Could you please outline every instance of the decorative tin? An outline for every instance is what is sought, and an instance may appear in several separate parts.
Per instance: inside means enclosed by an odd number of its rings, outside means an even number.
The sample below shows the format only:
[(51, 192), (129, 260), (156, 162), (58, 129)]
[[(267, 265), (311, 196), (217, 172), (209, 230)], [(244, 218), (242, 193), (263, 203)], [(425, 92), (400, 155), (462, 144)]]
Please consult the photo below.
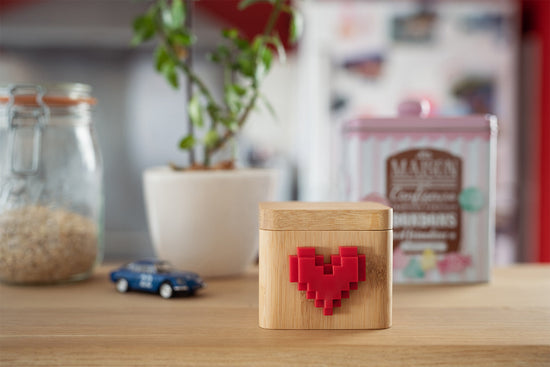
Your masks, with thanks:
[(494, 212), (496, 136), (497, 126), (495, 116), (450, 117), (424, 118), (417, 116), (355, 120), (346, 124), (344, 134), (346, 150), (345, 168), (345, 197), (352, 201), (377, 201), (391, 206), (394, 210), (394, 281), (398, 283), (482, 282), (488, 281), (490, 276), (491, 250), (494, 239)]
[(275, 329), (375, 329), (391, 327), (392, 279), (392, 209), (379, 203), (319, 203), (283, 202), (283, 203), (260, 203), (260, 263), (259, 322), (261, 327)]

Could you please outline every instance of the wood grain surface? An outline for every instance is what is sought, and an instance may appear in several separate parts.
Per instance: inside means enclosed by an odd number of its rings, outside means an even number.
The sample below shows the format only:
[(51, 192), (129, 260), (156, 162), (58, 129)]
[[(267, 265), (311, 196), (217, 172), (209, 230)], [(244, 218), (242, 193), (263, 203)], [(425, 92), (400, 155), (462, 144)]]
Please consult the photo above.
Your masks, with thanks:
[[(260, 256), (259, 323), (261, 327), (273, 329), (379, 329), (391, 327), (392, 273), (392, 231), (274, 231), (260, 230)], [(315, 308), (313, 300), (306, 299), (305, 291), (298, 291), (297, 283), (291, 283), (289, 279), (289, 256), (297, 253), (296, 247), (316, 247), (316, 255), (323, 255), (327, 264), (331, 254), (338, 254), (340, 246), (356, 246), (359, 254), (366, 254), (366, 280), (358, 283), (358, 289), (350, 291), (350, 297), (341, 300), (341, 307), (334, 308), (333, 316), (324, 316), (321, 308)]]
[(259, 228), (265, 230), (306, 230), (315, 231), (319, 230), (330, 231), (386, 230), (392, 229), (392, 208), (375, 202), (270, 202), (260, 203)]
[(209, 280), (207, 289), (197, 297), (166, 300), (154, 295), (138, 293), (117, 294), (107, 277), (108, 271), (115, 266), (100, 267), (92, 279), (81, 283), (42, 287), (0, 286), (0, 366), (299, 366), (550, 366), (550, 266), (519, 266), (495, 270), (492, 284), (440, 286), (394, 286), (393, 305), (393, 327), (382, 330), (266, 330), (258, 327), (258, 271), (254, 269), (244, 276), (228, 279)]

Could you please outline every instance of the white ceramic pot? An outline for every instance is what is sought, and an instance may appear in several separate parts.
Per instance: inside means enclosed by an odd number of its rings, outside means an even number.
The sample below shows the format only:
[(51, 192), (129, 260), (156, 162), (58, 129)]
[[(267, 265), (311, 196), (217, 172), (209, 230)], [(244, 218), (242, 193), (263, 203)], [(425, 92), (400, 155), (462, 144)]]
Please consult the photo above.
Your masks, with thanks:
[(143, 174), (145, 199), (149, 228), (154, 248), (158, 257), (169, 261), (180, 270), (194, 271), (205, 277), (234, 275), (242, 273), (252, 262), (258, 251), (258, 202), (273, 200), (277, 171), (262, 169), (243, 169), (216, 171), (191, 171), (177, 172), (165, 167), (147, 169)]

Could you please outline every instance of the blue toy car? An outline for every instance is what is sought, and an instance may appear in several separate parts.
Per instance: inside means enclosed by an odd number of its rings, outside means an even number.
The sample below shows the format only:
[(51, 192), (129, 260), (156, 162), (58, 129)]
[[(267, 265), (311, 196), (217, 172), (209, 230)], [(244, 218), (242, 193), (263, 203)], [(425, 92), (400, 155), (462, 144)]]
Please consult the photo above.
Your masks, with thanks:
[(154, 293), (159, 293), (161, 297), (166, 299), (170, 298), (176, 293), (181, 293), (185, 295), (193, 295), (197, 290), (206, 286), (202, 279), (197, 274), (190, 272), (183, 272), (175, 271), (168, 262), (159, 260), (142, 260), (127, 264), (116, 270), (110, 273), (110, 279), (115, 283), (117, 291), (124, 293), (130, 290), (144, 291)]

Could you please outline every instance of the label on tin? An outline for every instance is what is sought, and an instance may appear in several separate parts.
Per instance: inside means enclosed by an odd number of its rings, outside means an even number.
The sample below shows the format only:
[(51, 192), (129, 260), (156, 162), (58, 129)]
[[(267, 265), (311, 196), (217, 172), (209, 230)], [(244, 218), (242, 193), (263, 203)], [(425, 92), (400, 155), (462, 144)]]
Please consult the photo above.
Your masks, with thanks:
[(459, 196), (462, 190), (462, 159), (442, 150), (420, 148), (403, 151), (387, 158), (386, 163), (386, 196), (393, 208), (393, 227), (394, 249), (399, 248), (405, 253), (418, 254), (428, 249), (436, 253), (458, 252), (461, 232), (461, 211), (459, 201)]

